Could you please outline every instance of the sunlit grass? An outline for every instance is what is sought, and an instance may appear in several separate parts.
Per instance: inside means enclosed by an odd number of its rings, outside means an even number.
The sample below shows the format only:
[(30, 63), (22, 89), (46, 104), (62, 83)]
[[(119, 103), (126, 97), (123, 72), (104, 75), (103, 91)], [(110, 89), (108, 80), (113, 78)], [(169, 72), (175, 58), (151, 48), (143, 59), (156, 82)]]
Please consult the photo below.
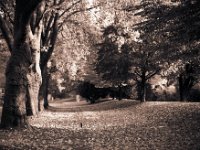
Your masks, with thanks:
[[(69, 111), (65, 113), (63, 109), (62, 112), (53, 112), (47, 111), (41, 114), (37, 117), (31, 120), (31, 124), (34, 126), (39, 127), (53, 127), (65, 129), (90, 129), (94, 130), (99, 129), (106, 129), (107, 127), (118, 126), (125, 126), (132, 123), (138, 119), (136, 118), (140, 117), (136, 115), (132, 109), (135, 107), (137, 110), (137, 106), (139, 109), (139, 103), (135, 101), (126, 100), (122, 101), (110, 101), (97, 104), (80, 107), (76, 107), (72, 110), (70, 111), (78, 110), (74, 112)], [(129, 109), (126, 108), (130, 106), (128, 105), (133, 106), (133, 107)], [(140, 121), (142, 117), (141, 115), (140, 119)], [(64, 107), (63, 105), (62, 108)]]

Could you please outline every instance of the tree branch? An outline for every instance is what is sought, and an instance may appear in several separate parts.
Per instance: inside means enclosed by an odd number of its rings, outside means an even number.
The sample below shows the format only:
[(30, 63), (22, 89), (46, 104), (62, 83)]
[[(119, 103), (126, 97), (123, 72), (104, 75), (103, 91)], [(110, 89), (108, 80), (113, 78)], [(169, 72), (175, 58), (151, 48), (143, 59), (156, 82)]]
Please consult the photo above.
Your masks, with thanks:
[(81, 2), (83, 0), (79, 0), (77, 1), (71, 5), (66, 9), (65, 10), (64, 12), (59, 15), (59, 19), (60, 18), (67, 12), (71, 9), (77, 4)]
[(154, 71), (156, 72), (150, 73), (148, 74), (146, 78), (147, 78), (147, 80), (151, 78), (159, 72), (159, 70)]
[[(2, 1), (0, 1), (1, 8), (4, 14), (8, 17), (8, 21), (13, 25), (14, 25), (14, 21), (11, 17), (8, 10), (7, 11), (6, 7)], [(13, 8), (14, 8), (14, 7), (13, 6)]]
[(5, 23), (5, 22), (1, 15), (0, 16), (0, 28), (2, 32), (3, 36), (4, 37), (7, 44), (10, 52), (14, 51), (13, 50), (13, 37), (6, 24)]
[(58, 33), (58, 25), (57, 27), (58, 19), (58, 12), (55, 16), (53, 26), (53, 30), (51, 34), (50, 43), (51, 46), (49, 48), (47, 52), (43, 52), (41, 56), (41, 68), (45, 66), (46, 66), (47, 63), (51, 56), (54, 49)]
[(59, 26), (58, 28), (60, 31), (60, 29), (63, 25), (64, 24), (68, 21), (69, 18), (75, 14), (86, 11), (88, 11), (98, 6), (97, 4), (97, 6), (91, 7), (85, 9), (81, 9), (74, 11), (67, 15), (63, 21)]
[(45, 29), (43, 33), (43, 35), (42, 42), (44, 46), (46, 42), (47, 44), (48, 35), (49, 37), (51, 27), (53, 22), (54, 22), (55, 17), (56, 16), (52, 13), (50, 17), (48, 18), (50, 19), (47, 18), (46, 22), (43, 23), (46, 24)]
[(35, 28), (40, 28), (41, 25), (40, 25), (45, 13), (47, 9), (45, 9), (45, 2), (41, 3), (40, 4), (40, 5), (37, 11), (37, 17), (35, 25)]

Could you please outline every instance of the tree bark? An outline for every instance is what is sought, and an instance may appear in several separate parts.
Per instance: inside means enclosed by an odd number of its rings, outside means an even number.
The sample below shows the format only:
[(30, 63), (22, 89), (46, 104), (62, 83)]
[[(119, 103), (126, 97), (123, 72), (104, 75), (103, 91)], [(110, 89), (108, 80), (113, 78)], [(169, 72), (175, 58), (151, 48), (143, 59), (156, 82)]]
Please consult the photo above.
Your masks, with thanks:
[(180, 74), (178, 78), (179, 82), (179, 88), (180, 100), (183, 101), (183, 78), (181, 74)]
[(179, 79), (179, 86), (180, 100), (183, 101), (188, 101), (189, 95), (193, 85), (194, 80), (193, 76), (185, 74), (180, 74)]
[(30, 61), (25, 54), (27, 52), (30, 50), (27, 46), (27, 43), (21, 43), (20, 49), (16, 49), (16, 51), (12, 54), (7, 67), (6, 76), (6, 82), (5, 95), (2, 116), (1, 123), (2, 127), (24, 126), (28, 124), (26, 117), (28, 115), (34, 115), (38, 113), (38, 95), (39, 87), (41, 83), (41, 76), (39, 68), (36, 68), (37, 64), (30, 64)]
[(43, 105), (45, 106), (42, 106), (46, 109), (47, 109), (49, 105), (48, 100), (48, 96), (49, 92), (48, 90), (49, 84), (50, 74), (49, 74), (47, 66), (44, 66), (42, 70), (42, 81), (43, 81), (41, 86), (40, 89), (40, 95), (42, 98), (44, 103)]
[(145, 102), (146, 100), (146, 84), (144, 80), (142, 81), (141, 82), (141, 102)]
[[(46, 52), (43, 51), (41, 54), (41, 63), (40, 61), (41, 66), (42, 78), (43, 82), (40, 88), (40, 96), (42, 97), (44, 104), (44, 108), (47, 109), (49, 104), (48, 101), (48, 92), (49, 80), (50, 76), (48, 74), (48, 69), (47, 64), (53, 52), (55, 46), (58, 33), (58, 20), (59, 14), (57, 13), (53, 16), (52, 16), (49, 22), (53, 24), (52, 26), (52, 30), (50, 33), (50, 29), (46, 31), (44, 38), (42, 40), (43, 45), (51, 45), (48, 49), (48, 51)], [(48, 38), (50, 39), (49, 41), (47, 40)]]
[(16, 0), (15, 18), (14, 33), (14, 46), (6, 71), (6, 82), (4, 102), (2, 115), (1, 122), (1, 127), (5, 128), (10, 127), (23, 127), (28, 125), (27, 115), (33, 115), (37, 114), (38, 110), (38, 97), (39, 87), (41, 83), (41, 73), (39, 64), (40, 60), (40, 46), (41, 24), (37, 29), (34, 34), (34, 36), (30, 28), (30, 19), (32, 14), (41, 1), (41, 0), (29, 1), (25, 0)]
[(144, 72), (146, 71), (142, 72), (141, 79), (141, 102), (145, 102), (146, 100), (146, 74), (145, 76), (146, 72)]

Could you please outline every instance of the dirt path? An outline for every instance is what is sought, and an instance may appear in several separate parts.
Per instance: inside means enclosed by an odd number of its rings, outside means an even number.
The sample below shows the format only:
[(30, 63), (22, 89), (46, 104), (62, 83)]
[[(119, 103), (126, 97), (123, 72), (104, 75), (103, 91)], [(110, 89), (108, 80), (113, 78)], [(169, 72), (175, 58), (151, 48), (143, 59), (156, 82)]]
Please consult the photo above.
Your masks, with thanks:
[(196, 150), (200, 149), (200, 103), (161, 102), (151, 102), (141, 103), (134, 101), (125, 100), (121, 101), (105, 101), (101, 103), (90, 105), (84, 103), (70, 105), (66, 102), (59, 103), (55, 102), (51, 104), (50, 110), (42, 113), (36, 117), (31, 119), (31, 123), (34, 129), (30, 130), (12, 130), (10, 131), (0, 130), (0, 149), (45, 149), (64, 149), (103, 150), (101, 149), (110, 150), (116, 149), (129, 150), (135, 149), (138, 150), (152, 150), (156, 149), (160, 150), (164, 150), (168, 149), (173, 150)]

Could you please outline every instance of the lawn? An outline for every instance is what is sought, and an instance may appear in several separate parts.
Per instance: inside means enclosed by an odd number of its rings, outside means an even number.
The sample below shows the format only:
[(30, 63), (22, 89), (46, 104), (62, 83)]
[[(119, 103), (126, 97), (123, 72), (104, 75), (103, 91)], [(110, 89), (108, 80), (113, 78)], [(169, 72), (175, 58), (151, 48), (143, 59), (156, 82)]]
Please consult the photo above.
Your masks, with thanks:
[(148, 102), (142, 103), (131, 100), (123, 100), (121, 101), (113, 100), (98, 103), (93, 105), (89, 105), (84, 102), (77, 103), (62, 101), (53, 102), (49, 110), (41, 113), (36, 117), (30, 119), (32, 127), (31, 129), (24, 129), (0, 130), (0, 149), (48, 149), (53, 150), (57, 149), (94, 150), (111, 150), (115, 149), (124, 150), (168, 150), (196, 150), (200, 149), (200, 103), (163, 102)]

